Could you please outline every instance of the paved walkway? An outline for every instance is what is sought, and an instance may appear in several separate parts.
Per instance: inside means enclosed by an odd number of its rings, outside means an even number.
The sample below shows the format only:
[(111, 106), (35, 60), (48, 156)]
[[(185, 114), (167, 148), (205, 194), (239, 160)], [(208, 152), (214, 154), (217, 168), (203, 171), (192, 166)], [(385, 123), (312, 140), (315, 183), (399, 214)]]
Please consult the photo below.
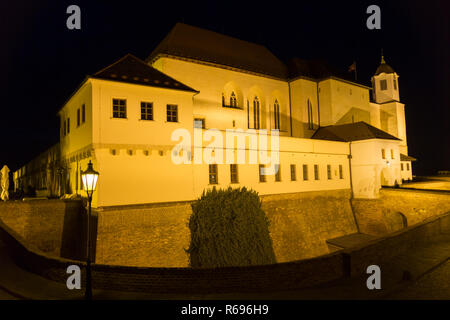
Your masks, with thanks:
[[(94, 299), (118, 299), (122, 300), (135, 299), (167, 300), (174, 299), (212, 299), (224, 299), (228, 300), (241, 299), (275, 300), (310, 299), (428, 299), (449, 299), (448, 293), (450, 281), (450, 236), (437, 238), (433, 243), (414, 248), (411, 252), (398, 256), (389, 261), (380, 263), (381, 273), (382, 290), (368, 290), (366, 286), (367, 276), (341, 280), (321, 286), (308, 289), (274, 292), (242, 293), (196, 295), (176, 294), (155, 294), (97, 290), (93, 292)], [(83, 299), (83, 290), (68, 290), (65, 284), (50, 281), (40, 276), (28, 272), (16, 266), (7, 253), (4, 245), (0, 241), (0, 299), (64, 300)]]

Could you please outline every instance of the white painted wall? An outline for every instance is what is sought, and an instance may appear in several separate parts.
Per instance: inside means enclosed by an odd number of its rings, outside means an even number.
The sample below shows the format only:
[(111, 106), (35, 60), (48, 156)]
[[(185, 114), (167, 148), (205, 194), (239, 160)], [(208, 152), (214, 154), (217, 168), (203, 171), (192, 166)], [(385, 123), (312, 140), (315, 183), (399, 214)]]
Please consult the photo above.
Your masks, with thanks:
[[(379, 189), (383, 186), (394, 186), (396, 182), (401, 185), (399, 141), (394, 140), (371, 139), (367, 140), (355, 141), (351, 143), (352, 165), (352, 177), (353, 189), (355, 198), (377, 198), (379, 195)], [(383, 148), (385, 151), (385, 157), (383, 160), (382, 153)], [(391, 149), (394, 153), (392, 158)]]

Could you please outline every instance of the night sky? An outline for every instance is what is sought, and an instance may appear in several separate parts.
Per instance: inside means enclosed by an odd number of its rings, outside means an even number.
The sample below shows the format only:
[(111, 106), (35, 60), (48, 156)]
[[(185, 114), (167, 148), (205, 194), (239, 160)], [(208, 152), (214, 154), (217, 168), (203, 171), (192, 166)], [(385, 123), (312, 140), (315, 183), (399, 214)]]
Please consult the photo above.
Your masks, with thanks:
[[(1, 43), (0, 58), (1, 80), (0, 165), (7, 164), (11, 170), (15, 170), (58, 141), (59, 131), (57, 112), (85, 77), (110, 64), (127, 53), (131, 53), (142, 59), (146, 58), (176, 22), (182, 22), (267, 46), (276, 56), (285, 61), (293, 57), (308, 59), (324, 59), (333, 66), (345, 70), (356, 59), (359, 82), (368, 85), (380, 61), (380, 49), (384, 48), (385, 59), (399, 75), (400, 98), (405, 105), (409, 154), (419, 159), (413, 166), (416, 174), (429, 174), (441, 170), (450, 170), (449, 136), (450, 100), (449, 35), (450, 1), (410, 1), (261, 1), (256, 2), (236, 1), (199, 2), (195, 1), (125, 1), (121, 2), (103, 1), (22, 1), (2, 1), (0, 5), (0, 31)], [(66, 8), (74, 3), (80, 6), (82, 16), (82, 30), (67, 30), (66, 25)], [(381, 30), (368, 30), (366, 8), (373, 3), (381, 7)]]

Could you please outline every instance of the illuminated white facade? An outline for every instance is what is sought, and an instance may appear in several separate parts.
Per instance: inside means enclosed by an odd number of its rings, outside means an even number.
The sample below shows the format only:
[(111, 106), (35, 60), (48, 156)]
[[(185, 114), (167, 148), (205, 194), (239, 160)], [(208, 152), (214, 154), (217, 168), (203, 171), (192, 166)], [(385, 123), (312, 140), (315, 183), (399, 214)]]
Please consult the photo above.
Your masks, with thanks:
[[(196, 33), (199, 38), (222, 40), (247, 48), (250, 58), (253, 50), (259, 50), (268, 62), (277, 60), (266, 48), (193, 27), (178, 24), (145, 62), (129, 55), (86, 79), (60, 110), (61, 128), (60, 150), (66, 173), (64, 179), (65, 193), (81, 193), (80, 170), (85, 170), (90, 159), (100, 173), (97, 190), (94, 194), (93, 205), (99, 207), (194, 200), (207, 188), (215, 186), (220, 188), (245, 186), (265, 194), (352, 189), (354, 197), (375, 198), (382, 185), (393, 185), (412, 178), (411, 158), (407, 157), (406, 127), (404, 105), (399, 102), (398, 75), (383, 62), (372, 79), (374, 90), (374, 102), (370, 98), (371, 88), (336, 76), (314, 77), (300, 73), (283, 76), (281, 61), (278, 69), (264, 69), (264, 62), (255, 67), (235, 57), (225, 62), (226, 58), (205, 59), (214, 53), (201, 55), (208, 49), (208, 41), (192, 45), (197, 47), (172, 50), (167, 44), (173, 45), (183, 32)], [(223, 133), (228, 129), (255, 129), (256, 134), (279, 129), (279, 174), (261, 178), (259, 164), (238, 164), (232, 167), (228, 162), (211, 167), (208, 163), (175, 164), (172, 160), (173, 147), (181, 141), (171, 139), (175, 129), (186, 129), (193, 138), (195, 120), (200, 121), (204, 133), (211, 128)], [(19, 180), (27, 175), (25, 166), (14, 175)], [(203, 139), (203, 152), (212, 142)], [(333, 137), (334, 128), (345, 135)], [(362, 132), (369, 134), (362, 138), (357, 136)], [(248, 144), (244, 153), (249, 156)]]

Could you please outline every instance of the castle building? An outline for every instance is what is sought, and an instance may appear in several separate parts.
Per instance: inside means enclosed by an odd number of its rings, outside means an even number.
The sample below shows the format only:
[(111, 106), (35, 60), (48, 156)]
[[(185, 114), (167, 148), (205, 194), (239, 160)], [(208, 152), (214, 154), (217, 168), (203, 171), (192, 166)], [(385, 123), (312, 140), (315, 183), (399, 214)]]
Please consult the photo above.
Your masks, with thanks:
[[(356, 198), (377, 198), (381, 186), (391, 186), (412, 179), (412, 157), (408, 156), (404, 105), (399, 100), (398, 74), (383, 60), (372, 78), (372, 88), (348, 79), (332, 71), (320, 62), (295, 59), (288, 64), (282, 62), (263, 46), (184, 24), (178, 23), (144, 61), (129, 54), (86, 78), (59, 111), (61, 127), (59, 145), (51, 149), (53, 156), (57, 148), (59, 173), (50, 172), (50, 157), (45, 153), (14, 173), (16, 189), (33, 182), (35, 187), (49, 185), (51, 177), (57, 176), (59, 194), (83, 194), (80, 175), (90, 160), (100, 175), (93, 201), (93, 207), (100, 207), (194, 200), (206, 189), (215, 186), (219, 188), (247, 186), (263, 194), (272, 194), (349, 189)], [(232, 129), (244, 133), (250, 142), (252, 134), (270, 137), (277, 131), (279, 138), (279, 160), (274, 174), (262, 175), (262, 162), (228, 163), (175, 163), (173, 159), (174, 147), (180, 143), (180, 137), (173, 134), (181, 130), (194, 140), (198, 129), (202, 134), (201, 153), (222, 154), (229, 146), (213, 144), (210, 129), (223, 134)], [(187, 160), (192, 160), (196, 149), (190, 148), (184, 152)], [(251, 157), (252, 148), (249, 142), (244, 148), (246, 160)]]

